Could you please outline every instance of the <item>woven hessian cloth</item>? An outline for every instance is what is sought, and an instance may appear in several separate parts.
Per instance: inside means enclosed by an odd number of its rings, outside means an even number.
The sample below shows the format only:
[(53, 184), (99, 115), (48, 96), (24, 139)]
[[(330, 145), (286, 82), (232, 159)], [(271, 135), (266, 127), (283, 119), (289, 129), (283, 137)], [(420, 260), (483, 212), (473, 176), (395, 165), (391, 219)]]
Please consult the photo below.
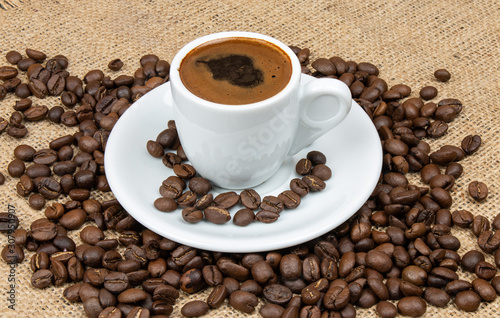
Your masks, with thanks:
[[(413, 88), (412, 97), (418, 96), (418, 91), (424, 86), (433, 85), (440, 91), (435, 101), (445, 98), (457, 98), (463, 102), (463, 110), (444, 137), (429, 141), (433, 151), (445, 144), (459, 145), (463, 137), (470, 134), (482, 136), (483, 144), (478, 152), (462, 161), (464, 173), (457, 181), (452, 192), (453, 202), (452, 210), (466, 209), (475, 214), (483, 214), (491, 221), (500, 211), (500, 130), (500, 3), (494, 0), (460, 1), (403, 0), (373, 1), (339, 0), (335, 1), (235, 0), (218, 1), (92, 0), (53, 0), (0, 1), (0, 65), (8, 65), (4, 55), (11, 50), (22, 52), (29, 48), (43, 51), (50, 57), (61, 53), (70, 59), (69, 72), (81, 77), (91, 69), (104, 69), (112, 78), (122, 74), (134, 74), (142, 54), (153, 53), (170, 62), (176, 51), (189, 41), (206, 34), (230, 30), (254, 31), (270, 35), (287, 44), (311, 48), (311, 60), (337, 55), (347, 60), (374, 63), (380, 70), (380, 76), (391, 86), (402, 82)], [(26, 251), (26, 260), (15, 268), (15, 312), (8, 308), (10, 267), (0, 261), (0, 317), (84, 317), (82, 303), (71, 304), (61, 295), (67, 285), (39, 290), (31, 287), (29, 261), (33, 253)], [(77, 130), (43, 121), (38, 123), (28, 123), (29, 134), (19, 141), (4, 133), (0, 135), (0, 170), (8, 179), (0, 188), (0, 210), (6, 213), (8, 205), (14, 206), (22, 228), (28, 228), (32, 221), (43, 216), (43, 211), (35, 211), (15, 191), (16, 180), (7, 174), (7, 164), (14, 159), (13, 150), (20, 143), (29, 144), (38, 149), (46, 148), (50, 140)], [(498, 317), (500, 313), (500, 297), (493, 302), (482, 304), (476, 313), (463, 313), (451, 302), (443, 309), (429, 305), (425, 317)], [(483, 181), (490, 188), (486, 202), (477, 203), (468, 195), (467, 186), (473, 180)], [(461, 242), (460, 255), (471, 249), (478, 249), (477, 240), (470, 230), (452, 229)], [(206, 315), (216, 317), (258, 317), (258, 309), (250, 316), (230, 308), (226, 301), (222, 307)], [(206, 300), (207, 292), (189, 295), (182, 292), (171, 317), (180, 317), (180, 306), (193, 299)], [(0, 117), (9, 118), (16, 98), (11, 95), (0, 103)], [(434, 80), (433, 73), (438, 68), (447, 68), (453, 76), (449, 82), (441, 83)], [(125, 64), (120, 72), (112, 72), (107, 67), (108, 62), (119, 57)], [(58, 97), (35, 100), (35, 104), (52, 106), (61, 104)], [(375, 309), (357, 309), (359, 317), (376, 317)], [(475, 276), (459, 270), (459, 277), (471, 281)], [(6, 245), (6, 235), (0, 235), (1, 246)], [(111, 194), (96, 196), (96, 199), (110, 199)], [(419, 182), (419, 176), (410, 176), (411, 182)], [(78, 243), (77, 230), (70, 234)], [(491, 255), (487, 255), (486, 260), (493, 262)]]

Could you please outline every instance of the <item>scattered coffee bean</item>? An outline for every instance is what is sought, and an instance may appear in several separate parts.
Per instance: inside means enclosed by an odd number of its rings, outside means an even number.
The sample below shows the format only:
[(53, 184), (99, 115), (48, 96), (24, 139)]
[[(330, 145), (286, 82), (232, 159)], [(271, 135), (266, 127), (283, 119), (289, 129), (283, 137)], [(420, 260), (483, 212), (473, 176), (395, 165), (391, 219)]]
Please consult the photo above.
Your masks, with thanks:
[(468, 189), (469, 193), (474, 200), (478, 201), (482, 201), (486, 199), (488, 195), (488, 189), (486, 185), (482, 182), (476, 181), (474, 181), (469, 184)]
[(435, 78), (439, 81), (442, 82), (446, 82), (451, 78), (451, 74), (445, 69), (439, 69), (434, 72), (434, 73)]

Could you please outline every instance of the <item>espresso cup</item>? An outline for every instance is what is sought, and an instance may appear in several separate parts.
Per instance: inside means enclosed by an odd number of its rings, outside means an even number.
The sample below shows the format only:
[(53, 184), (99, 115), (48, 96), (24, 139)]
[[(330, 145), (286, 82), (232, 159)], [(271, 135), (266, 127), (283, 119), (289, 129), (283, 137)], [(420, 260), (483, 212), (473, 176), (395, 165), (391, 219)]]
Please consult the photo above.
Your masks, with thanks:
[(229, 189), (242, 189), (256, 186), (270, 178), (279, 168), (287, 156), (293, 155), (339, 124), (349, 113), (352, 101), (349, 88), (342, 81), (326, 78), (313, 80), (301, 85), (301, 66), (297, 57), (288, 46), (269, 36), (248, 32), (221, 32), (201, 37), (184, 46), (173, 58), (170, 71), (170, 80), (173, 114), (181, 143), (188, 159), (200, 175), (208, 179), (217, 186)]

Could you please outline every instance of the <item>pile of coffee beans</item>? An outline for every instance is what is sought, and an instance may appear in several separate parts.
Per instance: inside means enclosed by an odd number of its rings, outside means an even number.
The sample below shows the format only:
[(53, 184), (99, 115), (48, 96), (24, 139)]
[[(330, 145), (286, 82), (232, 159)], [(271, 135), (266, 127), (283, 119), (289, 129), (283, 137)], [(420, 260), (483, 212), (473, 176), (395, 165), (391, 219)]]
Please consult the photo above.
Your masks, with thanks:
[(155, 140), (149, 140), (146, 145), (147, 153), (156, 158), (160, 158), (165, 166), (173, 169), (175, 176), (170, 176), (164, 180), (159, 188), (160, 197), (154, 201), (154, 205), (159, 211), (170, 212), (182, 208), (182, 218), (189, 223), (197, 223), (204, 220), (217, 224), (225, 224), (231, 220), (230, 209), (236, 206), (241, 206), (234, 214), (233, 223), (238, 226), (246, 226), (255, 221), (263, 223), (273, 223), (277, 221), (281, 212), (287, 209), (293, 209), (299, 206), (302, 198), (310, 192), (318, 192), (324, 190), (326, 186), (325, 181), (331, 178), (332, 174), (331, 170), (326, 164), (326, 156), (318, 151), (310, 151), (304, 159), (298, 160), (295, 171), (303, 178), (295, 178), (290, 181), (290, 190), (285, 190), (277, 196), (267, 195), (262, 198), (254, 189), (245, 189), (239, 194), (233, 191), (221, 193), (213, 197), (211, 181), (197, 175), (195, 168), (189, 164), (182, 162), (188, 160), (180, 143), (174, 120), (169, 120), (168, 128), (159, 133)]
[[(436, 103), (427, 99), (436, 97), (436, 88), (423, 88), (418, 97), (409, 98), (412, 89), (403, 83), (390, 87), (378, 75), (380, 70), (372, 63), (347, 61), (339, 57), (317, 59), (310, 64), (310, 49), (292, 47), (302, 65), (303, 72), (318, 77), (336, 77), (348, 85), (355, 100), (372, 120), (380, 136), (384, 152), (382, 177), (371, 196), (353, 217), (336, 229), (318, 238), (290, 248), (259, 253), (229, 254), (200, 250), (174, 242), (142, 227), (114, 200), (99, 201), (92, 198), (91, 193), (108, 191), (103, 160), (108, 135), (118, 119), (132, 103), (153, 88), (168, 81), (169, 63), (153, 55), (144, 55), (134, 75), (106, 76), (103, 70), (91, 70), (81, 79), (67, 71), (68, 59), (60, 54), (48, 60), (44, 52), (28, 49), (25, 56), (17, 51), (7, 52), (6, 59), (10, 65), (0, 66), (0, 100), (10, 93), (18, 97), (9, 119), (0, 118), (0, 131), (19, 139), (29, 133), (26, 122), (47, 119), (55, 123), (79, 128), (74, 134), (61, 136), (41, 149), (22, 143), (14, 150), (13, 159), (6, 169), (10, 177), (20, 179), (15, 189), (19, 195), (26, 197), (33, 208), (43, 210), (45, 214), (25, 228), (8, 215), (0, 214), (0, 230), (9, 234), (9, 241), (0, 254), (5, 262), (23, 262), (25, 249), (31, 254), (32, 284), (35, 288), (64, 286), (64, 297), (71, 302), (82, 302), (87, 317), (167, 317), (172, 314), (194, 317), (208, 313), (218, 315), (215, 310), (225, 303), (244, 313), (259, 312), (263, 318), (286, 317), (356, 317), (356, 308), (375, 307), (380, 317), (421, 316), (426, 312), (428, 304), (438, 307), (453, 305), (464, 311), (476, 311), (482, 302), (493, 302), (500, 293), (500, 214), (493, 219), (462, 209), (454, 209), (451, 194), (464, 169), (459, 161), (474, 154), (481, 147), (481, 138), (476, 135), (465, 136), (460, 145), (445, 145), (434, 151), (425, 140), (439, 138), (447, 132), (448, 126), (462, 111), (462, 102), (448, 97)], [(147, 146), (149, 152), (173, 167), (176, 176), (162, 185), (164, 192), (179, 192), (179, 180), (189, 179), (190, 191), (200, 197), (194, 204), (203, 204), (202, 198), (210, 193), (210, 183), (196, 176), (194, 168), (179, 161), (185, 160), (180, 143), (176, 148), (172, 121), (164, 134)], [(478, 249), (457, 254), (461, 243), (451, 232), (452, 227), (469, 228), (477, 238)], [(244, 205), (257, 206), (257, 194), (249, 189), (238, 194), (227, 193), (219, 199), (226, 204), (236, 201)], [(469, 195), (480, 203), (488, 197), (488, 186), (480, 181), (473, 181), (468, 188)], [(173, 307), (182, 293), (193, 294), (207, 289), (210, 293), (206, 299), (189, 301), (179, 310)], [(296, 166), (297, 172), (315, 176), (313, 170), (322, 164), (305, 157)], [(51, 107), (33, 105), (33, 100), (58, 97), (62, 105)], [(292, 192), (300, 195), (303, 180), (298, 178), (291, 185)], [(440, 81), (447, 81), (451, 75), (445, 70), (437, 70), (435, 76)], [(409, 173), (421, 176), (423, 186), (410, 184)], [(115, 58), (108, 64), (111, 71), (122, 68), (122, 62)], [(77, 231), (82, 243), (78, 244), (68, 236), (68, 231)], [(476, 277), (471, 281), (459, 278), (460, 271), (469, 272)], [(187, 220), (199, 218), (199, 213), (184, 213)], [(168, 156), (161, 152), (166, 146), (177, 151)], [(181, 202), (190, 202), (193, 198), (187, 195)], [(159, 205), (164, 210), (173, 209), (167, 205)], [(322, 176), (329, 171), (321, 168)], [(243, 215), (242, 224), (248, 222)]]

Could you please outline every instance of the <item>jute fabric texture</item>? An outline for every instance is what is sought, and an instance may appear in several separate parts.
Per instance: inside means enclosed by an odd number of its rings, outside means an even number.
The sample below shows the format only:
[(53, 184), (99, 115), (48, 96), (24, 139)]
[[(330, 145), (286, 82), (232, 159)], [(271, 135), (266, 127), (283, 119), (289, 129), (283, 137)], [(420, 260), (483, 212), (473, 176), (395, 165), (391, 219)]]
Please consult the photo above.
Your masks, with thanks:
[[(464, 173), (457, 181), (452, 193), (453, 201), (452, 210), (465, 209), (488, 217), (490, 221), (500, 212), (500, 103), (500, 3), (494, 0), (448, 1), (375, 0), (302, 1), (268, 0), (225, 1), (93, 0), (70, 1), (66, 0), (1, 0), (0, 5), (0, 65), (7, 65), (5, 54), (12, 49), (21, 52), (28, 48), (44, 51), (49, 57), (63, 53), (70, 61), (68, 72), (81, 78), (91, 69), (107, 70), (107, 75), (134, 74), (142, 55), (152, 53), (169, 62), (183, 45), (200, 36), (220, 31), (237, 30), (260, 32), (274, 37), (287, 44), (311, 48), (311, 61), (319, 57), (339, 56), (347, 60), (374, 63), (380, 70), (380, 75), (390, 86), (402, 83), (411, 86), (413, 98), (423, 86), (434, 85), (439, 92), (435, 102), (447, 97), (462, 100), (463, 110), (443, 138), (428, 141), (434, 151), (444, 144), (459, 145), (463, 137), (470, 134), (482, 136), (483, 144), (478, 152), (462, 161)], [(33, 253), (26, 251), (26, 260), (14, 269), (0, 262), (0, 317), (84, 317), (83, 305), (69, 303), (62, 295), (65, 286), (39, 290), (31, 287), (29, 261)], [(31, 222), (43, 216), (43, 211), (31, 210), (26, 199), (18, 196), (15, 190), (17, 180), (7, 174), (7, 164), (14, 159), (13, 149), (22, 142), (39, 149), (47, 147), (50, 140), (77, 130), (43, 121), (38, 123), (28, 123), (29, 134), (19, 141), (4, 133), (0, 135), (0, 170), (8, 179), (0, 188), (0, 211), (7, 212), (9, 206), (14, 209), (22, 228), (29, 228)], [(452, 301), (446, 308), (440, 309), (429, 305), (425, 317), (498, 317), (500, 313), (500, 298), (492, 303), (482, 303), (477, 313), (466, 313), (458, 310)], [(468, 195), (467, 186), (473, 179), (486, 183), (490, 192), (486, 202), (477, 203)], [(453, 233), (461, 240), (460, 254), (478, 248), (476, 239), (470, 230), (453, 229)], [(213, 317), (258, 317), (257, 309), (253, 315), (242, 314), (228, 306), (226, 302), (222, 307), (206, 315)], [(182, 293), (171, 317), (180, 317), (180, 308), (187, 301), (206, 298), (209, 291), (190, 295)], [(11, 96), (0, 102), (0, 117), (9, 118), (16, 98)], [(441, 83), (434, 80), (433, 73), (438, 68), (447, 68), (453, 76), (449, 82)], [(107, 62), (119, 57), (125, 65), (118, 73), (107, 69)], [(47, 98), (34, 103), (51, 107), (60, 104), (59, 98)], [(375, 309), (357, 309), (359, 317), (376, 317)], [(15, 292), (15, 312), (8, 307), (12, 287)], [(475, 276), (459, 270), (459, 277), (471, 281)], [(0, 234), (0, 244), (5, 246), (8, 236)], [(94, 196), (100, 200), (112, 198), (112, 194)], [(411, 175), (410, 180), (418, 184), (419, 175)], [(80, 243), (75, 231), (69, 235)], [(116, 237), (116, 233), (107, 233), (108, 238)], [(487, 255), (486, 260), (493, 262), (491, 255)]]

